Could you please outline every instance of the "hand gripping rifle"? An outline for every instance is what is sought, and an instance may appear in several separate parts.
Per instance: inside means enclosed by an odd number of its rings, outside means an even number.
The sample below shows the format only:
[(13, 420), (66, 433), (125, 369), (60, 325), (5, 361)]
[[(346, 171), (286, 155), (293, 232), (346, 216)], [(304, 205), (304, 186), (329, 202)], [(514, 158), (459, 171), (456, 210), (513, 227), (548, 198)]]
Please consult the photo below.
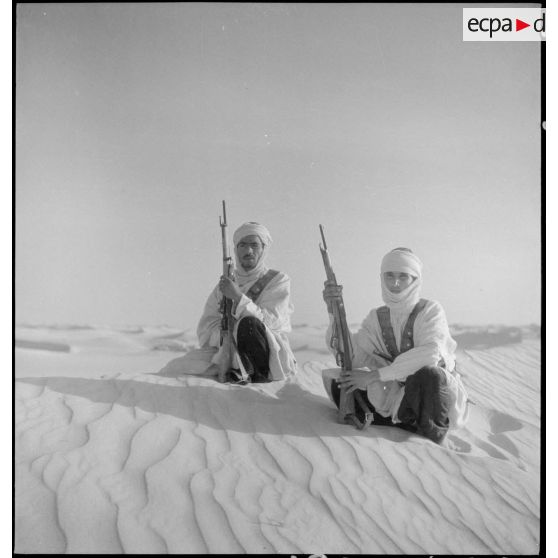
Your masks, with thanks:
[[(219, 368), (218, 380), (223, 383), (226, 379), (226, 374), (233, 367), (235, 353), (238, 354), (236, 343), (234, 337), (234, 329), (235, 321), (232, 313), (233, 301), (223, 295), (220, 305), (220, 313), (222, 314), (221, 323), (220, 345), (222, 346), (225, 341), (228, 341), (228, 354), (223, 356), (220, 363)], [(222, 274), (234, 281), (234, 265), (230, 253), (227, 235), (227, 222), (225, 201), (222, 201), (223, 215), (219, 217), (219, 221), (221, 229), (223, 258), (223, 267)], [(243, 379), (245, 380), (247, 376), (239, 356), (238, 362)]]
[[(336, 363), (341, 367), (342, 371), (348, 371), (352, 370), (353, 351), (349, 330), (347, 324), (345, 308), (342, 296), (337, 300), (332, 301), (332, 307), (334, 319), (332, 334), (330, 345), (335, 350)], [(346, 423), (352, 423), (360, 429), (364, 428), (365, 424), (360, 422), (356, 416), (355, 411), (355, 401), (353, 393), (348, 394), (345, 388), (341, 388), (338, 414), (339, 422)], [(331, 265), (324, 233), (323, 227), (320, 223), (319, 227), (323, 244), (320, 244), (320, 249), (326, 273), (327, 280), (334, 285), (338, 285), (335, 275)]]

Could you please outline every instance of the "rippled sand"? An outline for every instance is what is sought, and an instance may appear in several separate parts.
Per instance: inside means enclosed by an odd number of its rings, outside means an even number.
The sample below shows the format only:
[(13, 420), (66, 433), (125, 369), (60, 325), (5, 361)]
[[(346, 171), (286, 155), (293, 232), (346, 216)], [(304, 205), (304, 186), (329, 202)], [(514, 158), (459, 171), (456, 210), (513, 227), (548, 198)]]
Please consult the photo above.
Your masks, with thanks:
[(324, 328), (305, 326), (294, 329), (292, 339), (301, 372), (290, 381), (244, 386), (223, 385), (204, 377), (157, 374), (169, 360), (196, 345), (192, 333), (164, 327), (134, 327), (126, 328), (21, 326), (16, 329), (16, 470), (15, 552), (20, 553), (128, 553), (535, 554), (539, 551), (540, 415), (540, 339), (528, 333), (519, 338), (476, 331), (488, 344), (467, 344), (457, 355), (473, 403), (468, 425), (448, 435), (449, 449), (398, 429), (374, 426), (363, 432), (336, 422), (336, 412), (323, 390), (319, 371), (334, 364), (323, 345)]

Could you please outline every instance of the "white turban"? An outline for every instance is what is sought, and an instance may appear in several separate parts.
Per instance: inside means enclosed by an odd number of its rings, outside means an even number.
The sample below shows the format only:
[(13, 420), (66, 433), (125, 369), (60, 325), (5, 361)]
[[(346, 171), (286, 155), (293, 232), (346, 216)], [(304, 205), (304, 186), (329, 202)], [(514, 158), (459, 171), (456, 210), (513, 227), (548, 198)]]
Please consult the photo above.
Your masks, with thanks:
[[(382, 297), (387, 306), (394, 311), (409, 311), (417, 303), (420, 298), (420, 292), (422, 285), (422, 262), (413, 252), (406, 248), (396, 248), (386, 254), (382, 260), (381, 267), (381, 275)], [(416, 278), (406, 289), (398, 293), (392, 293), (386, 286), (384, 275), (385, 272), (404, 273), (408, 273)]]
[(391, 272), (402, 273), (407, 273), (417, 278), (422, 277), (422, 263), (418, 257), (411, 251), (405, 248), (396, 248), (385, 255), (382, 260), (381, 267), (381, 273)]
[(246, 222), (239, 227), (233, 234), (233, 241), (235, 248), (238, 244), (242, 238), (251, 235), (257, 235), (265, 246), (269, 247), (272, 243), (272, 238), (267, 228), (260, 224), (255, 222)]
[[(266, 260), (269, 248), (272, 243), (272, 238), (267, 228), (260, 224), (255, 222), (246, 222), (239, 227), (233, 234), (233, 239), (236, 262), (236, 275), (237, 283), (242, 287), (254, 281), (268, 270), (266, 264)], [(253, 269), (247, 271), (243, 269), (240, 261), (238, 258), (237, 247), (239, 242), (244, 238), (251, 235), (257, 235), (263, 244), (263, 250), (257, 263)]]

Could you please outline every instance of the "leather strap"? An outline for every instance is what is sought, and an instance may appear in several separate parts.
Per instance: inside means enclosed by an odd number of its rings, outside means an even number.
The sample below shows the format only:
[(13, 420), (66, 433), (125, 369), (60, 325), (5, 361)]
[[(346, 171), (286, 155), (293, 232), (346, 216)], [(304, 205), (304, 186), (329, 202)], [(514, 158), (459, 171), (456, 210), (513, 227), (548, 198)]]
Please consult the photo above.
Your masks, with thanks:
[(390, 320), (390, 312), (389, 307), (383, 306), (377, 309), (377, 314), (382, 334), (383, 339), (389, 354), (394, 360), (399, 354), (397, 349), (396, 340)]
[(400, 351), (401, 353), (414, 348), (413, 329), (415, 320), (417, 316), (424, 308), (427, 302), (425, 299), (420, 299), (413, 309), (407, 321), (402, 334), (400, 346)]
[(390, 320), (390, 312), (389, 307), (383, 306), (377, 309), (377, 314), (384, 342), (389, 353), (392, 359), (395, 359), (400, 353), (408, 351), (414, 347), (413, 332), (413, 327), (417, 316), (424, 308), (427, 302), (427, 299), (420, 299), (414, 307), (410, 314), (403, 330), (400, 350), (398, 350), (394, 333)]
[(269, 269), (266, 273), (255, 282), (245, 294), (255, 303), (261, 293), (269, 283), (280, 271)]

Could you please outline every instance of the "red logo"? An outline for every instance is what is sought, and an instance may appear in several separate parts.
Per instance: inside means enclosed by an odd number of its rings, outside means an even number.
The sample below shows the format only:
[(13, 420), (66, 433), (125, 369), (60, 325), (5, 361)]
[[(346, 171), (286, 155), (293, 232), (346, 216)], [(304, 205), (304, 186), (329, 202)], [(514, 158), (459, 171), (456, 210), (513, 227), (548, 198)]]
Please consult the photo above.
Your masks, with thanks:
[(516, 18), (516, 32), (524, 29), (531, 26), (527, 23), (521, 20)]

